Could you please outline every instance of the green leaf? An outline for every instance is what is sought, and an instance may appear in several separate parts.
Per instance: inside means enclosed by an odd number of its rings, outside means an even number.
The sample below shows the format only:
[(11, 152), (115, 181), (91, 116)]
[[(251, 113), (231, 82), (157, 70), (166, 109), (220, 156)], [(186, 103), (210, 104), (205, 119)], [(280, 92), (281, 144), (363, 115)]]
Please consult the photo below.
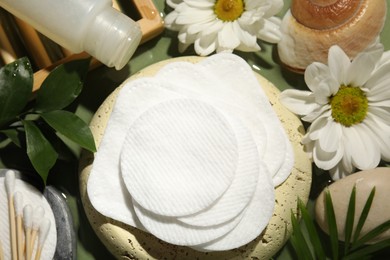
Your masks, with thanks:
[(30, 97), (32, 92), (33, 82), (33, 74), (30, 62), (27, 58), (21, 58), (16, 61), (6, 65), (0, 69), (0, 127), (13, 120), (23, 109), (26, 105)]
[(387, 239), (371, 245), (369, 245), (367, 246), (355, 251), (347, 256), (345, 259), (346, 260), (350, 260), (355, 259), (359, 260), (383, 249), (388, 248), (390, 247), (390, 239)]
[[(359, 237), (363, 226), (366, 220), (372, 204), (372, 202), (374, 198), (376, 190), (374, 186), (370, 193), (364, 206), (361, 214), (359, 218), (358, 223), (355, 230), (352, 243), (355, 244)], [(354, 244), (353, 247), (355, 247)]]
[(344, 251), (344, 255), (347, 255), (348, 252), (350, 247), (354, 223), (355, 210), (356, 198), (356, 186), (354, 186), (351, 193), (349, 201), (346, 219), (345, 224), (345, 230), (344, 228), (345, 234), (345, 239), (344, 237), (345, 244)]
[(27, 154), (33, 166), (38, 173), (41, 177), (45, 184), (48, 176), (49, 171), (54, 165), (56, 161), (58, 156), (56, 152), (51, 145), (43, 135), (37, 126), (32, 121), (22, 120), (25, 129), (26, 135)]
[(354, 243), (352, 249), (355, 249), (363, 245), (376, 237), (390, 229), (390, 220), (387, 221), (379, 225), (360, 238), (359, 240)]
[(22, 145), (21, 140), (20, 142), (21, 137), (20, 135), (20, 131), (19, 131), (15, 128), (11, 129), (9, 129), (1, 130), (0, 132), (6, 135), (13, 143), (19, 147), (23, 146)]
[(310, 240), (313, 246), (315, 254), (316, 254), (317, 258), (318, 259), (322, 260), (326, 259), (326, 256), (323, 248), (317, 231), (312, 219), (309, 214), (304, 204), (301, 199), (298, 199), (298, 207), (301, 212), (303, 220), (308, 232)]
[(42, 118), (53, 128), (57, 131), (71, 140), (75, 142), (82, 147), (95, 153), (96, 149), (93, 136), (87, 124), (83, 121), (77, 116), (70, 112), (61, 110), (53, 111), (41, 114)]
[(333, 256), (333, 259), (338, 259), (339, 257), (339, 247), (338, 242), (339, 244), (338, 235), (338, 231), (337, 224), (334, 211), (332, 199), (329, 190), (325, 190), (325, 204), (326, 218), (328, 225), (330, 239), (331, 243), (331, 247)]
[(44, 112), (62, 109), (74, 101), (81, 92), (84, 80), (88, 71), (90, 59), (85, 59), (81, 60), (75, 60), (60, 65), (53, 70), (47, 77), (42, 84), (40, 89), (38, 90), (37, 94), (35, 110), (40, 112)]
[(298, 256), (302, 259), (307, 260), (305, 259), (309, 260), (313, 259), (312, 254), (305, 238), (302, 232), (299, 224), (297, 219), (292, 211), (291, 212), (291, 219), (293, 231), (293, 233), (291, 237), (291, 241), (293, 246), (296, 251)]

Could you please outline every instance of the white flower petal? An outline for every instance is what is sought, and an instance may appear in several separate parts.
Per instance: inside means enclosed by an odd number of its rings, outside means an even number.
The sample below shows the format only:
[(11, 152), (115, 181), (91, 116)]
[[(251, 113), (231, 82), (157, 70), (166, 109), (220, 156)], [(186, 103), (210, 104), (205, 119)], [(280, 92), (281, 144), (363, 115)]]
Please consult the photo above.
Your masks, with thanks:
[(322, 116), (312, 122), (312, 123), (307, 130), (306, 136), (310, 139), (314, 141), (314, 140), (318, 140), (321, 132), (324, 127), (328, 124), (328, 119), (326, 116)]
[(339, 84), (344, 84), (348, 85), (348, 82), (346, 82), (346, 74), (350, 65), (350, 60), (348, 57), (340, 47), (336, 45), (334, 45), (329, 49), (328, 60), (328, 65), (330, 70), (330, 74), (334, 77)]
[(234, 30), (233, 25), (234, 22), (227, 22), (229, 23), (225, 23), (225, 25), (222, 30), (218, 33), (218, 48), (217, 52), (220, 52), (226, 50), (232, 50), (239, 46), (240, 44), (240, 40), (236, 34)]
[(332, 169), (334, 167), (339, 163), (343, 155), (344, 151), (342, 145), (340, 148), (333, 152), (327, 152), (321, 149), (320, 144), (319, 146), (318, 140), (315, 144), (313, 151), (313, 159), (316, 165), (320, 168), (326, 170)]
[(165, 27), (169, 27), (173, 24), (177, 17), (178, 12), (173, 11), (171, 12), (165, 16), (164, 21), (164, 23)]
[(314, 62), (308, 66), (305, 71), (304, 76), (305, 81), (308, 87), (311, 91), (313, 91), (317, 88), (318, 84), (326, 78), (330, 77), (329, 67), (324, 64), (318, 62)]
[(385, 51), (387, 52), (384, 52), (380, 60), (377, 65), (376, 69), (378, 69), (382, 66), (387, 64), (390, 63), (390, 51)]
[(180, 42), (184, 44), (190, 44), (194, 43), (197, 38), (197, 36), (192, 34), (187, 33), (187, 30), (183, 29), (181, 30), (180, 30), (178, 34), (178, 38), (179, 42)]
[(332, 180), (336, 181), (340, 179), (344, 178), (351, 174), (353, 170), (347, 169), (344, 167), (344, 163), (343, 162), (339, 162), (336, 166), (329, 170), (330, 176), (332, 179)]
[(381, 101), (371, 100), (373, 99), (372, 97), (368, 97), (369, 103), (370, 106), (383, 107), (390, 107), (390, 99), (380, 100)]
[(330, 107), (331, 106), (327, 104), (327, 105), (320, 106), (312, 111), (313, 112), (301, 118), (304, 121), (308, 122), (312, 122), (316, 119), (321, 116), (330, 116), (331, 114)]
[(317, 89), (314, 90), (315, 99), (318, 104), (324, 105), (329, 103), (329, 97), (338, 92), (339, 86), (335, 80), (333, 78), (329, 77), (324, 79), (318, 84)]
[(187, 5), (193, 7), (193, 8), (206, 9), (212, 9), (214, 7), (215, 3), (215, 1), (213, 0), (183, 0)]
[[(207, 29), (214, 26), (215, 22), (212, 20), (210, 21), (206, 21), (198, 23), (191, 24), (187, 26), (187, 30), (189, 34), (197, 34), (201, 32), (203, 32)], [(214, 33), (218, 31), (216, 29), (215, 31), (211, 33)]]
[(375, 141), (370, 136), (366, 129), (360, 125), (355, 125), (351, 127), (344, 127), (343, 129), (344, 143), (346, 151), (351, 155), (353, 165), (362, 170), (371, 169), (376, 167), (379, 163), (380, 159), (380, 155), (379, 150)]
[(286, 107), (292, 112), (299, 115), (306, 115), (310, 113), (314, 110), (318, 108), (319, 106), (316, 102), (315, 104), (315, 99), (313, 93), (308, 91), (303, 91), (292, 89), (288, 89), (284, 91), (280, 94), (279, 98), (282, 104)]
[(366, 94), (371, 97), (374, 96), (379, 96), (383, 93), (388, 92), (390, 92), (389, 83), (390, 85), (390, 61), (389, 63), (382, 66), (379, 69), (375, 70), (371, 77), (366, 83), (364, 87), (369, 89), (369, 92)]
[(182, 0), (166, 0), (166, 2), (170, 7), (175, 8), (181, 3), (184, 1)]
[(387, 124), (381, 120), (370, 114), (368, 114), (365, 120), (366, 125), (372, 132), (373, 137), (377, 139), (377, 143), (379, 147), (381, 153), (381, 157), (386, 161), (390, 161), (390, 125)]
[(217, 20), (213, 22), (209, 27), (205, 28), (204, 29), (201, 33), (201, 37), (204, 37), (212, 34), (216, 34), (224, 27), (224, 23), (220, 20)]
[(194, 43), (194, 47), (197, 54), (201, 56), (206, 56), (210, 54), (216, 50), (216, 35), (209, 35), (211, 36), (196, 39)]
[(278, 14), (282, 9), (284, 5), (284, 1), (282, 0), (272, 0), (271, 2), (272, 4), (270, 8), (268, 9), (267, 14), (268, 16), (272, 16)]
[(340, 148), (340, 141), (343, 133), (342, 130), (341, 126), (339, 123), (335, 123), (332, 119), (328, 119), (326, 124), (320, 132), (319, 135), (318, 142), (322, 150), (326, 151), (327, 152), (333, 152)]
[(189, 25), (195, 23), (199, 23), (204, 22), (211, 21), (215, 19), (215, 15), (213, 11), (211, 10), (204, 10), (192, 8), (188, 8), (186, 11), (180, 12), (177, 16), (176, 23), (182, 25)]
[(390, 123), (390, 108), (386, 107), (383, 107), (369, 106), (368, 111), (368, 113), (376, 117), (384, 122)]
[(280, 28), (281, 22), (280, 18), (276, 17), (271, 17), (271, 18), (263, 20), (262, 25), (258, 32), (257, 33), (257, 38), (270, 43), (276, 43), (280, 41), (282, 36), (282, 33)]
[(363, 86), (370, 77), (370, 76), (381, 56), (383, 52), (383, 47), (381, 48), (375, 48), (371, 50), (364, 52), (360, 53), (354, 58), (349, 67), (346, 76), (346, 81), (353, 86)]
[(264, 13), (264, 12), (268, 10), (272, 7), (272, 3), (270, 1), (258, 0), (245, 0), (245, 10), (251, 10), (260, 11)]
[(245, 51), (249, 52), (250, 51), (256, 51), (260, 50), (260, 46), (257, 43), (257, 38), (253, 35), (241, 29), (240, 25), (237, 23), (233, 23), (233, 28), (241, 43), (240, 44), (237, 48), (237, 50)]

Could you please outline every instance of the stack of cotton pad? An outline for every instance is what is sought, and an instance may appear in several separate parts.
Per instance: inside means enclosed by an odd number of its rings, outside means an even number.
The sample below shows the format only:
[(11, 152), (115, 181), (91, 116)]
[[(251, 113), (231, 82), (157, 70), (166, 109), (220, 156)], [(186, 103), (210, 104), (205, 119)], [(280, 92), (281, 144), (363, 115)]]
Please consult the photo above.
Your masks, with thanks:
[[(184, 245), (199, 251), (214, 251), (227, 250), (241, 246), (257, 238), (263, 232), (274, 212), (275, 187), (281, 186), (292, 170), (293, 156), (291, 145), (257, 79), (245, 61), (233, 54), (218, 54), (194, 64), (186, 62), (173, 62), (160, 69), (154, 77), (142, 77), (138, 75), (138, 79), (128, 81), (121, 86), (119, 93), (105, 102), (97, 114), (92, 128), (99, 147), (92, 164), (81, 170), (81, 194), (86, 211), (97, 233), (111, 238), (106, 245), (110, 248), (115, 244), (120, 251), (127, 250), (139, 256), (136, 252), (149, 251), (162, 246), (167, 250), (167, 246), (154, 242), (152, 237), (143, 240), (143, 235), (136, 229), (142, 229), (171, 244)], [(95, 210), (108, 217), (119, 221), (130, 226), (104, 219), (93, 213)], [(120, 248), (122, 238), (130, 244)], [(89, 158), (83, 158), (82, 163), (90, 164)], [(133, 233), (135, 237), (126, 239), (128, 232)], [(137, 249), (134, 243), (142, 245), (143, 249)], [(284, 238), (277, 238), (279, 247)], [(100, 225), (101, 220), (110, 223)], [(89, 191), (86, 198), (86, 185)]]

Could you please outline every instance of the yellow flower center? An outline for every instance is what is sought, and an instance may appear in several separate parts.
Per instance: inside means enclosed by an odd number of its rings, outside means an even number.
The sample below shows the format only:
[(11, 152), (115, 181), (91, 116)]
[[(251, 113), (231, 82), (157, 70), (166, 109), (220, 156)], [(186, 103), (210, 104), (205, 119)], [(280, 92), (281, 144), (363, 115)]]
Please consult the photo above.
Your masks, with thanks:
[(214, 11), (217, 16), (220, 20), (227, 21), (233, 21), (239, 18), (244, 11), (244, 4), (243, 0), (217, 0), (214, 7)]
[(363, 121), (366, 116), (368, 108), (368, 102), (367, 98), (364, 93), (360, 88), (356, 87), (347, 86), (342, 85), (339, 90), (335, 95), (330, 98), (330, 103), (332, 112), (332, 116), (336, 122), (348, 127), (359, 123)]

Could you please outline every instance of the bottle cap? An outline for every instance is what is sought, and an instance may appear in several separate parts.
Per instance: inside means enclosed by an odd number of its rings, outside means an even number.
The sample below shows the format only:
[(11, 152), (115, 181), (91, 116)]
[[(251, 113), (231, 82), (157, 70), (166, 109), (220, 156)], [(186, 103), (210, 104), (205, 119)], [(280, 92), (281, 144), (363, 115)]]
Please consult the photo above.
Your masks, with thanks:
[(118, 70), (122, 68), (126, 65), (137, 48), (140, 42), (142, 35), (139, 25), (137, 23), (127, 16), (113, 8), (109, 8), (96, 16), (89, 27), (87, 33), (84, 47), (85, 51), (107, 66), (110, 67), (114, 67)]

